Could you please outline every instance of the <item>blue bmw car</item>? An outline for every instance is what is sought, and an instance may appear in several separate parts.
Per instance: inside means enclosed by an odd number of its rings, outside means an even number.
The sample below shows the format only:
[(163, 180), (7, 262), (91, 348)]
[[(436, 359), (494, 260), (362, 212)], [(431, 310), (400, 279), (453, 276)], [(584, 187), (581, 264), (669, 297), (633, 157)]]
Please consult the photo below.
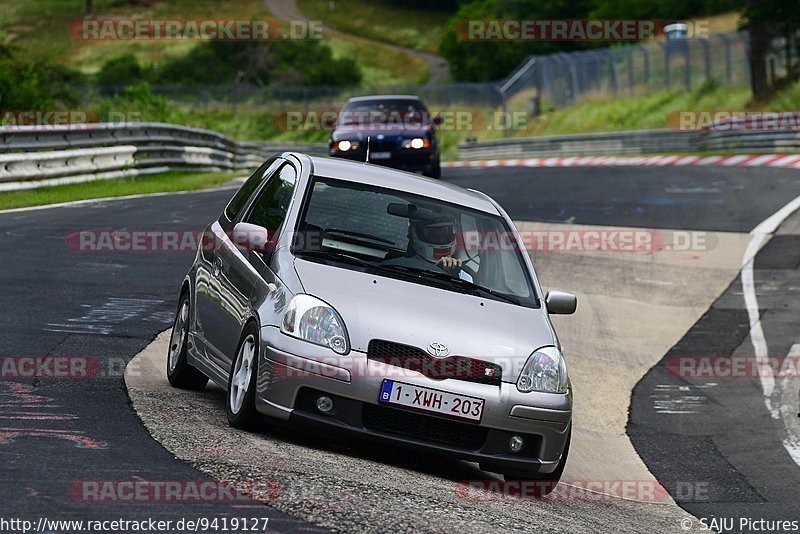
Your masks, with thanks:
[(420, 172), (435, 179), (441, 177), (440, 155), (434, 127), (442, 122), (439, 116), (433, 117), (419, 97), (411, 95), (383, 95), (351, 98), (344, 105), (338, 116), (329, 144), (331, 156), (359, 161), (365, 161), (412, 172)]

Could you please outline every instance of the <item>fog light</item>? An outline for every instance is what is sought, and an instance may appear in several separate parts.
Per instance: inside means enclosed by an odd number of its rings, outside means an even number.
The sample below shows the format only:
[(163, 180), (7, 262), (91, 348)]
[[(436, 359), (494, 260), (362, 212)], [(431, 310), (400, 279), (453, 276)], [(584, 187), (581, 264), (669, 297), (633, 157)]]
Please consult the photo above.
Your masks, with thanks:
[[(523, 438), (519, 436), (513, 436), (509, 441), (509, 447), (512, 452), (515, 453), (519, 452), (522, 448), (524, 443)], [(319, 401), (318, 404), (319, 406)]]
[(334, 405), (333, 401), (330, 397), (324, 396), (320, 396), (316, 401), (316, 406), (319, 411), (323, 413), (327, 413), (331, 411)]

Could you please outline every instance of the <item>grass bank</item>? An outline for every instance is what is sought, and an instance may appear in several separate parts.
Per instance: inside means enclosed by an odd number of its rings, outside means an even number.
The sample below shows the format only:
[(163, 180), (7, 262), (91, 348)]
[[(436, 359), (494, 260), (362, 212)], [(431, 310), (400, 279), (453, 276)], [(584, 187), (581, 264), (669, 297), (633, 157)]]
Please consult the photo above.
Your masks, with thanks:
[(149, 176), (143, 176), (114, 180), (102, 180), (91, 182), (45, 187), (25, 191), (0, 193), (0, 210), (45, 205), (81, 200), (127, 196), (130, 195), (186, 191), (210, 188), (226, 183), (245, 173), (196, 173), (175, 171)]

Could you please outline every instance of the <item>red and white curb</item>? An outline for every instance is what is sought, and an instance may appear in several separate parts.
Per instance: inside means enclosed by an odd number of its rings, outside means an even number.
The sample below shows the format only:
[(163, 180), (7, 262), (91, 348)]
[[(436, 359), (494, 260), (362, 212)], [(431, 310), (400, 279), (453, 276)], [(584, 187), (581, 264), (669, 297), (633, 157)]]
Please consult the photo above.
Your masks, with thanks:
[(655, 156), (617, 156), (601, 157), (597, 156), (577, 157), (566, 157), (515, 159), (509, 159), (470, 161), (443, 162), (441, 166), (450, 168), (493, 167), (551, 167), (636, 166), (717, 166), (759, 167), (764, 166), (784, 168), (800, 168), (800, 155), (771, 155), (764, 155), (704, 156), (659, 155)]

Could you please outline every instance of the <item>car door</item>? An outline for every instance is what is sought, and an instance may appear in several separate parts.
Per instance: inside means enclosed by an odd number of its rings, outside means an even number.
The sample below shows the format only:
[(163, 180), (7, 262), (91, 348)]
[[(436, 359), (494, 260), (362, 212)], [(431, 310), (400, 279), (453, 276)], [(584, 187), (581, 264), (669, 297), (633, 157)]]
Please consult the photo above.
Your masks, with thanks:
[[(224, 359), (223, 368), (229, 368), (236, 355), (239, 340), (245, 324), (251, 316), (251, 301), (254, 286), (261, 275), (251, 262), (263, 253), (259, 251), (252, 251), (238, 246), (230, 239), (219, 250), (218, 257), (220, 272), (218, 277), (222, 304), (222, 318), (220, 324), (220, 340), (218, 346)], [(266, 228), (274, 242), (285, 220), (297, 180), (297, 170), (289, 163), (283, 163), (280, 168), (269, 177), (240, 221)]]
[(284, 161), (277, 158), (271, 158), (257, 169), (233, 197), (219, 218), (206, 228), (202, 247), (199, 253), (195, 278), (195, 287), (196, 331), (199, 336), (198, 347), (208, 360), (225, 370), (227, 358), (223, 357), (231, 342), (226, 337), (231, 325), (226, 325), (227, 318), (231, 315), (224, 310), (239, 306), (231, 298), (230, 288), (224, 288), (220, 282), (224, 260), (221, 252), (228, 248), (234, 225), (242, 216), (260, 190), (262, 185), (279, 169)]

